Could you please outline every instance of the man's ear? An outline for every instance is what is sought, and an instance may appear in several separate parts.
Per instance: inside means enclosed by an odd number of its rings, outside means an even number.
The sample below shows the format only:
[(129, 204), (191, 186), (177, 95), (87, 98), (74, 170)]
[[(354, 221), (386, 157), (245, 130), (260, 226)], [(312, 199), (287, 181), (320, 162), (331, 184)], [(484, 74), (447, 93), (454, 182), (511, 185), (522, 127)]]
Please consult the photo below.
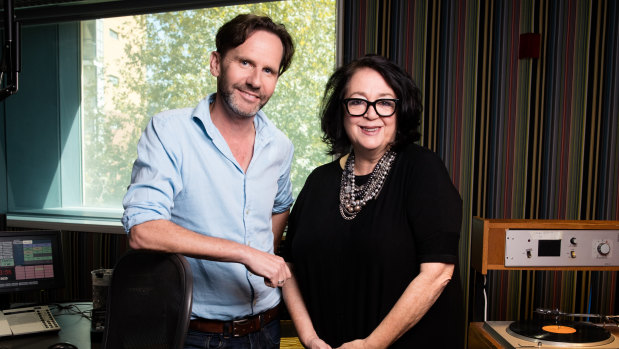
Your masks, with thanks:
[(216, 77), (220, 76), (220, 71), (221, 57), (219, 53), (215, 51), (212, 51), (210, 57), (210, 70), (212, 75)]

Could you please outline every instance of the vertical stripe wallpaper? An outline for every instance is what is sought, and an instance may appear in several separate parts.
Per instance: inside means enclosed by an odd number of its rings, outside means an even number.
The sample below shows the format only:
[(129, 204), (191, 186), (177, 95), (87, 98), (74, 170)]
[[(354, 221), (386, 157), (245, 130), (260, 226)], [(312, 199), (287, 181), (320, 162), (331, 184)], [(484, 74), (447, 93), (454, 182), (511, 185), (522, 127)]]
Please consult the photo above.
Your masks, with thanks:
[[(367, 53), (383, 54), (403, 66), (414, 78), (424, 95), (423, 145), (434, 150), (442, 157), (465, 203), (461, 245), (461, 270), (466, 289), (470, 289), (477, 276), (469, 268), (471, 217), (500, 218), (603, 220), (619, 220), (619, 0), (513, 0), (507, 1), (475, 0), (361, 0), (357, 1), (343, 0), (343, 55), (345, 63)], [(512, 271), (488, 273), (488, 320), (514, 320), (530, 318), (536, 307), (558, 308), (564, 311), (619, 314), (617, 272), (579, 272)], [(536, 33), (539, 38), (539, 58), (520, 58), (521, 34)], [(470, 307), (475, 301), (467, 294), (465, 301)], [(469, 308), (469, 320), (478, 320)]]

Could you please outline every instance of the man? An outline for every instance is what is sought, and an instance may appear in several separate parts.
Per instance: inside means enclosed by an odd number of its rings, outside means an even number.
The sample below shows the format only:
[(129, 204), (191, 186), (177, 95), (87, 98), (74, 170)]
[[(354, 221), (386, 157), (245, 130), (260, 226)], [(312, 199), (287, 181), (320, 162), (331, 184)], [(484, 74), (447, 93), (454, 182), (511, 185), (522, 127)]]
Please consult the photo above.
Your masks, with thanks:
[(179, 253), (187, 256), (194, 275), (192, 318), (185, 347), (216, 347), (220, 344), (236, 347), (279, 347), (279, 324), (277, 310), (281, 295), (279, 288), (292, 276), (283, 259), (273, 254), (283, 232), (292, 202), (290, 172), (293, 150), (292, 143), (260, 111), (272, 95), (279, 77), (288, 67), (294, 53), (292, 39), (282, 24), (274, 24), (270, 18), (252, 15), (239, 15), (219, 29), (216, 38), (216, 52), (211, 53), (210, 70), (217, 79), (217, 92), (202, 100), (195, 109), (181, 109), (164, 112), (154, 116), (146, 128), (138, 144), (138, 157), (134, 165), (131, 182), (123, 202), (125, 210), (122, 220), (132, 248)]

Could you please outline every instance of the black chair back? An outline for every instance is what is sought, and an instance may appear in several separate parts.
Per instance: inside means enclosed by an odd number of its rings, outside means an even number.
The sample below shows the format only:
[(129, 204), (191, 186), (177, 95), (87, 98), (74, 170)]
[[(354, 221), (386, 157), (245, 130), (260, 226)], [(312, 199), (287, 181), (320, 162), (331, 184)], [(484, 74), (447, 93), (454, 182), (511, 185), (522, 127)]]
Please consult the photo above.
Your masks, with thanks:
[(114, 269), (108, 296), (107, 311), (103, 342), (103, 349), (136, 349), (140, 348), (157, 349), (166, 349), (183, 348), (191, 313), (193, 282), (190, 266), (182, 255), (142, 250), (132, 250), (121, 257)]

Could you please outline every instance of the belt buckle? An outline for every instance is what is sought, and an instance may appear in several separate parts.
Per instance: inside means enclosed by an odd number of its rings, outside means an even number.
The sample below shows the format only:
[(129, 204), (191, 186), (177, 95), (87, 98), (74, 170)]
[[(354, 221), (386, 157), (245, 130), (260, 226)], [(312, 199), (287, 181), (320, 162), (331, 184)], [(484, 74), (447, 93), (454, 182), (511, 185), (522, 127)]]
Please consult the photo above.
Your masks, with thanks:
[(232, 337), (239, 337), (245, 335), (250, 332), (243, 328), (243, 327), (249, 324), (250, 324), (250, 320), (246, 318), (245, 319), (233, 320), (232, 323)]

